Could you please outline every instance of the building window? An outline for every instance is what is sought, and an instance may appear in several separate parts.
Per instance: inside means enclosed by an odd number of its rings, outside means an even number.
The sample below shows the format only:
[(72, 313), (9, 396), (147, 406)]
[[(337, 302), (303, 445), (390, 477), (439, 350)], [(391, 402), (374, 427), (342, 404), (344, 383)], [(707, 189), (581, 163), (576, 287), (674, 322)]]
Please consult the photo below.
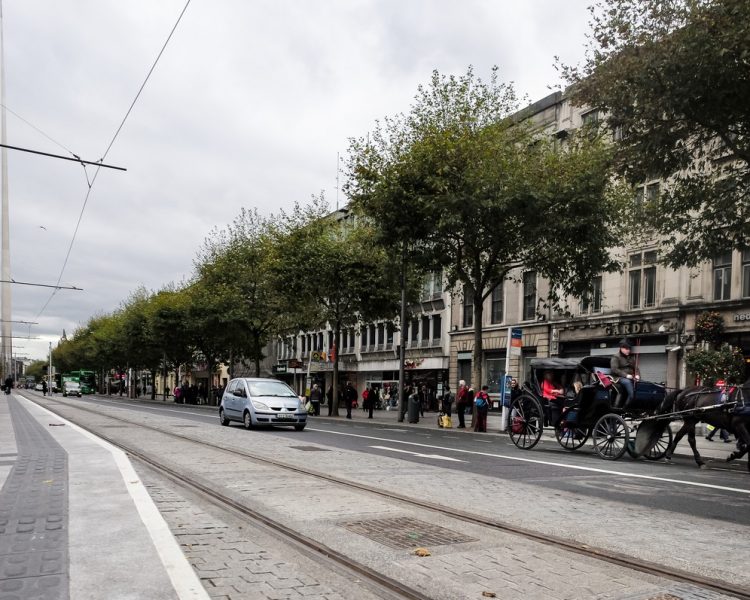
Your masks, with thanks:
[(377, 342), (376, 341), (376, 325), (372, 324), (369, 329), (370, 329), (369, 334), (369, 345), (374, 348)]
[(422, 328), (422, 335), (421, 337), (423, 345), (427, 345), (430, 339), (430, 318), (427, 316), (422, 316), (421, 320)]
[(382, 322), (378, 325), (377, 334), (377, 342), (379, 346), (383, 346), (385, 338), (385, 326)]
[(435, 314), (432, 318), (432, 340), (437, 341), (441, 339), (442, 333), (442, 320), (440, 314)]
[(503, 323), (503, 312), (504, 306), (503, 302), (504, 298), (504, 286), (502, 282), (496, 286), (492, 292), (491, 299), (491, 324)]
[[(714, 296), (714, 300), (729, 300), (731, 295), (731, 273), (732, 253), (728, 252), (718, 256), (714, 259), (713, 266)], [(743, 273), (744, 271), (744, 263), (743, 265)]]
[(592, 110), (582, 115), (582, 122), (584, 126), (596, 126), (600, 119), (600, 112), (597, 110)]
[(655, 182), (649, 184), (637, 186), (635, 190), (635, 199), (636, 205), (640, 207), (644, 206), (644, 202), (647, 205), (653, 204), (659, 197), (660, 191), (660, 182)]
[(747, 249), (742, 251), (742, 283), (743, 297), (750, 297), (750, 250)]
[(523, 320), (531, 320), (536, 318), (537, 290), (536, 271), (528, 271), (523, 274)]
[(366, 326), (362, 326), (361, 329), (361, 348), (363, 349), (367, 347), (368, 343), (368, 327)]
[(642, 253), (631, 254), (629, 258), (629, 306), (631, 309), (644, 308), (649, 308), (656, 305), (656, 269), (657, 251), (647, 251)]
[(432, 272), (425, 276), (422, 286), (421, 300), (425, 302), (438, 298), (441, 296), (443, 289), (442, 272)]
[(386, 344), (389, 349), (393, 346), (394, 338), (394, 329), (393, 324), (389, 322), (386, 327)]
[(413, 343), (417, 342), (419, 338), (419, 319), (414, 319), (411, 323), (411, 338), (410, 338)]
[(591, 293), (583, 297), (581, 301), (581, 313), (586, 314), (599, 313), (602, 309), (602, 276), (596, 276), (592, 283), (592, 289)]
[(473, 327), (473, 322), (474, 296), (472, 291), (468, 289), (464, 285), (463, 292), (463, 327)]

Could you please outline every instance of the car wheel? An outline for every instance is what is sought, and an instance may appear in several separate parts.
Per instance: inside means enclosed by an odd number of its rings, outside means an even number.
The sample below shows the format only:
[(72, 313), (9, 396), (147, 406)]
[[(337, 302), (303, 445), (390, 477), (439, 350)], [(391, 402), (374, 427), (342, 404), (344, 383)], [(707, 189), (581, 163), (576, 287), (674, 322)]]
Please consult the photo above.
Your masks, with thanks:
[(243, 423), (244, 427), (248, 430), (252, 429), (253, 425), (252, 422), (252, 418), (249, 411), (245, 411), (245, 412), (243, 416)]
[(298, 431), (303, 431), (305, 428), (306, 424), (296, 424), (298, 425), (294, 425), (295, 430)]
[(220, 422), (222, 426), (228, 426), (230, 422), (230, 421), (225, 415), (223, 408), (219, 410), (219, 416)]

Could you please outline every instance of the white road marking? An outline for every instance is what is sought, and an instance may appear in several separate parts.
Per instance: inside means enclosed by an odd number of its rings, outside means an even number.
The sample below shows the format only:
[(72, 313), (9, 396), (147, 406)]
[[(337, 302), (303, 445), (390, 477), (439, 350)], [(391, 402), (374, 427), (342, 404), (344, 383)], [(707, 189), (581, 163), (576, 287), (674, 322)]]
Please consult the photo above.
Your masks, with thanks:
[[(172, 412), (180, 414), (187, 414), (208, 417), (214, 416), (207, 412), (203, 412), (199, 413), (180, 409), (173, 409), (166, 407), (154, 406), (150, 406), (140, 403), (131, 403), (101, 398), (96, 398), (96, 401), (107, 402), (116, 406), (130, 406), (150, 410)], [(90, 403), (95, 404), (95, 402), (88, 401)]]
[[(185, 556), (168, 526), (133, 467), (125, 452), (69, 421), (53, 413), (44, 407), (35, 403), (34, 406), (50, 414), (54, 419), (62, 421), (68, 426), (98, 444), (111, 453), (139, 515), (151, 538), (155, 548), (170, 579), (178, 598), (182, 600), (211, 600), (192, 567)], [(32, 402), (23, 396), (19, 396), (27, 403)]]
[(432, 454), (425, 454), (384, 446), (368, 446), (371, 448), (384, 450), (394, 452), (408, 454), (416, 457), (425, 458), (448, 461), (455, 462), (467, 462), (461, 460), (450, 457), (440, 455)]
[(382, 431), (393, 431), (401, 433), (404, 433), (410, 430), (405, 429), (391, 428), (378, 428)]
[(324, 433), (354, 437), (377, 441), (408, 445), (451, 452), (482, 456), (557, 467), (564, 469), (592, 472), (607, 475), (613, 475), (628, 478), (640, 479), (670, 483), (733, 492), (750, 495), (750, 489), (743, 489), (698, 482), (690, 481), (640, 474), (623, 472), (563, 463), (477, 451), (399, 440), (342, 432), (311, 428), (310, 430)]

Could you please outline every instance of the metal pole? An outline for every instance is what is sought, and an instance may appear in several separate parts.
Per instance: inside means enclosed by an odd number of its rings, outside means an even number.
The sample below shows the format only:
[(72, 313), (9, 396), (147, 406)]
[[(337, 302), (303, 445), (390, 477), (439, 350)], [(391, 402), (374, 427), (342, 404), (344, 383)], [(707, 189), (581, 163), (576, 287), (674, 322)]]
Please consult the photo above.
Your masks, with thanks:
[[(1, 272), (3, 281), (0, 285), (1, 306), (0, 311), (2, 318), (2, 363), (5, 374), (9, 374), (8, 361), (12, 353), (11, 345), (11, 288), (8, 282), (11, 278), (9, 226), (8, 170), (7, 161), (7, 150), (3, 146), (0, 150), (0, 176), (2, 180), (0, 193), (2, 197), (2, 222), (1, 226), (2, 246), (0, 253)], [(5, 79), (3, 26), (3, 18), (2, 1), (0, 0), (0, 103), (2, 107), (0, 114), (0, 143), (7, 144), (7, 135), (5, 101), (6, 90)]]
[(52, 366), (52, 344), (53, 343), (49, 342), (49, 352), (48, 375), (48, 390), (51, 396), (52, 392), (53, 373)]
[(507, 383), (507, 379), (510, 369), (511, 340), (512, 332), (512, 327), (508, 327), (507, 332), (507, 339), (506, 354), (504, 380), (503, 384), (501, 387), (502, 392), (501, 401), (502, 410), (501, 413), (501, 431), (503, 432), (507, 431), (508, 425), (508, 408), (505, 403), (505, 390)]
[(400, 323), (401, 327), (400, 336), (399, 359), (399, 414), (398, 421), (403, 423), (404, 417), (404, 412), (406, 399), (405, 394), (405, 356), (406, 334), (406, 246), (404, 242), (402, 250), (401, 294), (401, 306)]

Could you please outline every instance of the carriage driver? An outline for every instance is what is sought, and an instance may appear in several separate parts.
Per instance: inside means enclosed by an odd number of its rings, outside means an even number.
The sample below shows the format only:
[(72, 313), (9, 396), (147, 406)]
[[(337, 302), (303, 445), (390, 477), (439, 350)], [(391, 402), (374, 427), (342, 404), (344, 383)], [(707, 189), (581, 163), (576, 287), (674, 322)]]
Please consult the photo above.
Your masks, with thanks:
[(640, 380), (640, 375), (635, 363), (632, 353), (632, 345), (628, 339), (622, 339), (619, 344), (619, 350), (616, 354), (612, 356), (610, 365), (612, 375), (619, 378), (618, 383), (621, 386), (624, 396), (621, 406), (626, 407), (630, 401), (634, 396), (634, 383)]

